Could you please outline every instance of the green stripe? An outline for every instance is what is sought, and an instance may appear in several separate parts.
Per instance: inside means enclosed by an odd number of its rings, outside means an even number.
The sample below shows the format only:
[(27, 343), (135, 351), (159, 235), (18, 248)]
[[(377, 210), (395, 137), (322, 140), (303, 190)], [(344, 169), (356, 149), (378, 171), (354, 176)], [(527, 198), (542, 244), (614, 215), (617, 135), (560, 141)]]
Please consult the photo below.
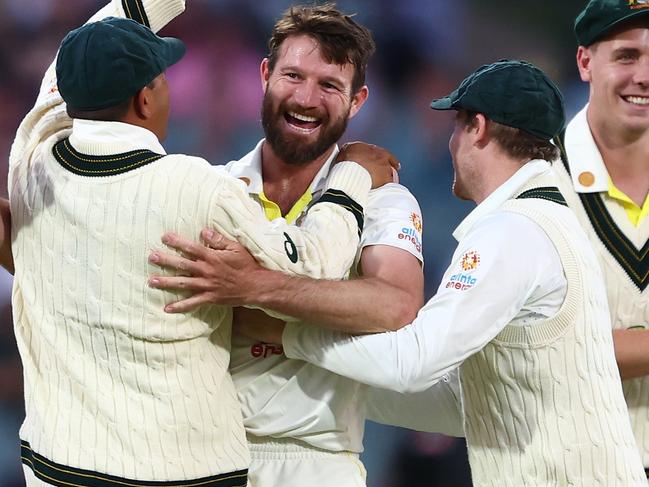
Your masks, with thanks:
[(144, 8), (142, 0), (122, 0), (122, 6), (125, 13), (126, 17), (146, 26), (150, 28), (150, 24)]
[(357, 222), (359, 237), (362, 232), (364, 225), (364, 208), (342, 191), (334, 189), (329, 189), (322, 194), (322, 195), (314, 204), (329, 202), (339, 205), (351, 212), (354, 216)]
[[(649, 241), (647, 241), (641, 249), (637, 249), (616, 224), (607, 209), (600, 193), (577, 193), (585, 210), (591, 224), (598, 238), (627, 275), (640, 291), (644, 291), (649, 283)], [(570, 175), (570, 171), (564, 141), (565, 133), (563, 133), (555, 141), (560, 149), (562, 162)]]
[(31, 469), (36, 477), (49, 484), (60, 487), (245, 487), (247, 483), (247, 469), (198, 479), (169, 481), (147, 481), (123, 478), (99, 472), (71, 467), (53, 462), (33, 451), (27, 441), (21, 441), (21, 455), (22, 463)]
[(52, 150), (55, 159), (67, 170), (78, 175), (93, 177), (112, 176), (130, 171), (151, 163), (165, 156), (157, 154), (149, 150), (139, 150), (118, 154), (99, 156), (84, 154), (77, 151), (70, 145), (68, 137), (55, 144)]
[(524, 199), (531, 198), (542, 199), (547, 200), (564, 206), (568, 206), (565, 199), (557, 187), (538, 187), (540, 188), (535, 188), (525, 191), (516, 197), (519, 199)]

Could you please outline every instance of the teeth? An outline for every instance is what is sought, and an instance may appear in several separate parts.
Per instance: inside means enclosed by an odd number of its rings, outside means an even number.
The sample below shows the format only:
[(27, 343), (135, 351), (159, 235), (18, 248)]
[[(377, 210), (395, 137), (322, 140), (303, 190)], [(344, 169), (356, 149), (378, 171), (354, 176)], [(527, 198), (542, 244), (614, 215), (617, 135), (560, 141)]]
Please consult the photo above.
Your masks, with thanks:
[(625, 97), (625, 98), (628, 102), (639, 105), (649, 105), (649, 97), (629, 96)]
[(301, 121), (308, 122), (316, 122), (319, 120), (315, 117), (312, 117), (304, 115), (289, 111), (288, 113), (290, 116), (295, 118)]

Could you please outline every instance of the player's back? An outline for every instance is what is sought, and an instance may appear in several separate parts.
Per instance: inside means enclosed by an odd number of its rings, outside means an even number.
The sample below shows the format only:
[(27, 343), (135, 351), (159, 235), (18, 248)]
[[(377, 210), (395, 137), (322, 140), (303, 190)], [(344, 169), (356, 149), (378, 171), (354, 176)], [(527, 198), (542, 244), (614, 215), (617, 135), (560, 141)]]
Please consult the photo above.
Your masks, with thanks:
[[(25, 370), (26, 417), (20, 437), (32, 450), (54, 462), (92, 471), (108, 472), (119, 477), (158, 480), (195, 478), (247, 468), (248, 459), (238, 403), (228, 371), (232, 309), (212, 306), (188, 314), (172, 315), (164, 313), (164, 304), (178, 297), (149, 287), (146, 280), (154, 269), (146, 260), (150, 250), (163, 247), (159, 237), (168, 230), (195, 237), (210, 220), (210, 206), (218, 196), (221, 175), (201, 159), (174, 155), (162, 157), (147, 150), (97, 157), (80, 154), (59, 136), (50, 139), (39, 147), (28, 163), (15, 165), (11, 175), (11, 202), (16, 272), (13, 296), (15, 331)], [(100, 166), (113, 168), (103, 174), (96, 171)]]

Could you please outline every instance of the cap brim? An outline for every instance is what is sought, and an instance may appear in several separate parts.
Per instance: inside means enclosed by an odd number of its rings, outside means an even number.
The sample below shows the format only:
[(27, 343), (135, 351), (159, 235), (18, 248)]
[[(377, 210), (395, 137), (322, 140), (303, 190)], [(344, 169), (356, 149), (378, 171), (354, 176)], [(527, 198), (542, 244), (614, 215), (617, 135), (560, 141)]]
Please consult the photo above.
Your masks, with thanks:
[(452, 98), (448, 96), (443, 98), (433, 100), (430, 105), (430, 108), (437, 110), (447, 110), (454, 109), (453, 102)]
[(632, 20), (640, 17), (649, 15), (649, 8), (643, 8), (611, 23), (606, 26), (602, 32), (601, 32), (588, 43), (588, 46), (593, 44), (601, 40), (607, 36), (613, 31), (619, 27), (623, 24)]
[(172, 37), (164, 37), (163, 40), (167, 46), (167, 50), (165, 58), (165, 63), (167, 67), (171, 66), (176, 63), (182, 59), (186, 52), (186, 48), (184, 43), (179, 39)]

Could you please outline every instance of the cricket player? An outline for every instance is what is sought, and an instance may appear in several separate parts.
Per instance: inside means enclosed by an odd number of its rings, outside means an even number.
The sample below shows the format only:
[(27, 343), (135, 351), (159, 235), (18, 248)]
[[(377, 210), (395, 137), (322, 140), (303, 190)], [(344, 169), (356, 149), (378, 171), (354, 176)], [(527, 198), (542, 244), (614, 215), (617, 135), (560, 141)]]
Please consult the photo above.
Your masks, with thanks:
[[(160, 142), (165, 138), (169, 113), (169, 93), (164, 70), (181, 59), (185, 50), (181, 41), (153, 34), (185, 9), (182, 0), (113, 1), (63, 40), (55, 63), (47, 70), (35, 105), (20, 125), (10, 154), (10, 195), (15, 272), (13, 298), (15, 334), (24, 369), (26, 417), (20, 431), (23, 464), (27, 485), (115, 486), (122, 485), (246, 486), (249, 457), (239, 404), (227, 367), (230, 359), (231, 307), (214, 307), (174, 317), (163, 312), (164, 304), (179, 297), (146, 286), (151, 267), (146, 258), (150, 249), (160, 248), (159, 237), (166, 229), (196, 236), (205, 225), (242, 241), (265, 265), (283, 271), (337, 279), (345, 275), (353, 261), (371, 183), (369, 172), (353, 162), (341, 162), (332, 168), (319, 199), (298, 228), (281, 221), (270, 223), (247, 195), (244, 183), (200, 158), (166, 153)], [(368, 163), (375, 185), (393, 179), (390, 165), (375, 164), (379, 156)]]
[[(251, 327), (245, 333), (273, 343), (282, 340), (286, 356), (314, 363), (337, 373), (374, 386), (405, 392), (427, 390), (449, 371), (459, 367), (465, 429), (474, 486), (531, 486), (540, 487), (645, 486), (646, 479), (632, 433), (615, 360), (605, 288), (595, 253), (557, 186), (559, 179), (548, 161), (558, 157), (558, 149), (549, 141), (564, 128), (563, 100), (557, 88), (537, 67), (522, 61), (503, 61), (478, 68), (452, 94), (432, 102), (433, 109), (457, 111), (455, 127), (449, 143), (455, 172), (453, 193), (478, 204), (454, 232), (459, 244), (437, 292), (420, 311), (413, 323), (395, 332), (358, 336), (299, 323)], [(293, 279), (261, 268), (242, 252), (231, 258), (238, 244), (221, 239), (217, 247), (229, 250), (220, 254), (221, 267), (228, 276), (211, 292), (228, 296), (231, 302), (249, 294), (252, 279), (282, 290)], [(436, 403), (430, 402), (430, 416), (436, 413)]]
[(649, 210), (649, 4), (645, 2), (621, 0), (595, 0), (589, 2), (576, 20), (575, 31), (578, 40), (577, 63), (582, 80), (590, 84), (589, 102), (567, 126), (564, 138), (559, 144), (565, 149), (562, 163), (556, 164), (561, 180), (561, 190), (590, 239), (603, 270), (610, 309), (616, 355), (632, 426), (646, 471), (649, 475), (649, 306), (649, 220), (646, 216)]
[[(248, 194), (262, 208), (269, 220), (299, 221), (313, 200), (320, 195), (338, 149), (336, 143), (343, 134), (349, 120), (358, 113), (370, 93), (365, 83), (366, 66), (375, 46), (369, 31), (351, 17), (328, 5), (292, 6), (276, 23), (269, 42), (269, 54), (260, 67), (264, 98), (261, 115), (265, 136), (249, 154), (227, 166), (230, 174), (248, 181)], [(366, 415), (366, 387), (313, 365), (286, 357), (280, 345), (234, 336), (230, 369), (240, 398), (252, 458), (249, 478), (253, 487), (302, 486), (358, 487), (366, 485), (364, 468), (359, 459)], [(351, 279), (343, 282), (300, 278), (293, 289), (267, 289), (262, 281), (257, 284), (285, 303), (280, 312), (288, 316), (351, 331), (372, 322), (376, 331), (392, 329), (410, 322), (423, 302), (422, 243), (422, 224), (420, 207), (407, 189), (399, 184), (389, 184), (371, 192), (366, 208), (366, 218)], [(204, 250), (185, 240), (181, 250), (195, 260), (191, 262), (172, 256), (160, 256), (159, 264), (173, 266), (182, 261), (183, 277), (155, 279), (154, 286), (198, 291), (196, 295), (166, 309), (180, 312), (210, 301), (208, 277), (219, 279), (220, 271), (210, 274), (210, 263), (201, 259)], [(419, 428), (417, 415), (402, 414), (406, 404), (395, 405), (396, 394), (375, 390), (369, 403), (372, 420)], [(449, 383), (445, 414), (441, 407), (435, 424), (426, 425), (430, 429), (461, 434), (459, 401)], [(248, 324), (267, 321), (266, 315), (243, 309), (235, 313), (235, 321)]]

